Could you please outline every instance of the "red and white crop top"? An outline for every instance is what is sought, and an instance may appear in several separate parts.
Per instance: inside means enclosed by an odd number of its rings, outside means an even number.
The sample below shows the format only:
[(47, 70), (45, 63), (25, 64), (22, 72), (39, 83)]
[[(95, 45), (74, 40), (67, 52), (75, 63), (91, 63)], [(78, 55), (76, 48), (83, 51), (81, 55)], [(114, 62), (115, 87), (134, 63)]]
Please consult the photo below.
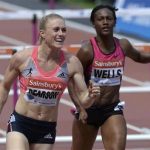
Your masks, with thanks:
[(58, 66), (54, 69), (50, 71), (44, 71), (39, 65), (37, 61), (38, 49), (38, 47), (36, 47), (35, 49), (34, 47), (31, 57), (28, 58), (26, 67), (24, 69), (21, 73), (19, 77), (20, 86), (20, 90), (25, 94), (24, 97), (26, 101), (36, 104), (44, 105), (49, 106), (56, 106), (58, 101), (60, 100), (61, 96), (67, 85), (68, 81), (68, 73), (67, 64), (65, 60), (63, 50), (61, 53), (60, 62)]

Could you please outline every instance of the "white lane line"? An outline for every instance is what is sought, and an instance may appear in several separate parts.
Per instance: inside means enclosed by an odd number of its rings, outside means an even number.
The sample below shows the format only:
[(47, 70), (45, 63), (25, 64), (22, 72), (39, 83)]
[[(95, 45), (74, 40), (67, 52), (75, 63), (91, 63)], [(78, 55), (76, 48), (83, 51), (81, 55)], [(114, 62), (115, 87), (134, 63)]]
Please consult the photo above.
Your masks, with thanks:
[(6, 135), (6, 131), (1, 129), (0, 130), (0, 135), (1, 135), (5, 137)]
[(4, 78), (4, 77), (1, 73), (0, 75), (0, 80), (3, 80)]
[(60, 103), (62, 103), (63, 104), (71, 107), (74, 108), (75, 106), (73, 103), (73, 102), (66, 100), (62, 98), (60, 101)]
[(143, 127), (141, 128), (138, 127), (130, 124), (127, 124), (127, 128), (128, 128), (137, 132), (146, 134), (150, 134), (150, 129), (148, 128)]
[(125, 81), (139, 86), (146, 86), (150, 85), (150, 82), (143, 82), (130, 77), (126, 77), (128, 76), (123, 75), (123, 81)]
[(8, 37), (3, 35), (0, 35), (0, 40), (6, 42), (10, 44), (16, 45), (20, 45), (25, 46), (30, 44), (14, 39), (15, 38), (12, 38)]

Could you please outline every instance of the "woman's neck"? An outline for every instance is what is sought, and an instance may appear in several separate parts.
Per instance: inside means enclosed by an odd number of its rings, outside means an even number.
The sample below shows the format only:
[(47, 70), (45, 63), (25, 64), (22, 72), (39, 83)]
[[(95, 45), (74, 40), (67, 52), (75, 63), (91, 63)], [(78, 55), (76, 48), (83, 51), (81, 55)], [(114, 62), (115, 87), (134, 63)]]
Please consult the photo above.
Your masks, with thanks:
[(98, 36), (97, 35), (96, 40), (98, 45), (104, 53), (109, 53), (113, 51), (114, 51), (115, 47), (115, 44), (113, 36), (105, 37), (106, 38)]
[(39, 46), (38, 55), (38, 57), (45, 60), (45, 61), (48, 60), (53, 59), (54, 60), (58, 59), (60, 54), (60, 50), (55, 50), (50, 48), (46, 46)]

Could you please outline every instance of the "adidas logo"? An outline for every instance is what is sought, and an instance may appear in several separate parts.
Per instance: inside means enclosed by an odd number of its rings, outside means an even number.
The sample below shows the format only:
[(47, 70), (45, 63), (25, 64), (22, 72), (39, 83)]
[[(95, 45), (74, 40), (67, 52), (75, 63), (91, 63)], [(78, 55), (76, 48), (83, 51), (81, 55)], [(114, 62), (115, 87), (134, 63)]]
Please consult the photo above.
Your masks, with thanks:
[(16, 121), (15, 116), (12, 114), (11, 114), (9, 122), (11, 122), (11, 123)]
[(62, 73), (58, 75), (58, 77), (63, 78), (65, 78), (65, 75), (62, 71)]
[(121, 102), (117, 103), (119, 104), (114, 108), (114, 111), (119, 111), (124, 109), (125, 102), (123, 101)]
[(50, 133), (46, 135), (45, 134), (44, 138), (50, 139), (54, 139), (53, 138)]

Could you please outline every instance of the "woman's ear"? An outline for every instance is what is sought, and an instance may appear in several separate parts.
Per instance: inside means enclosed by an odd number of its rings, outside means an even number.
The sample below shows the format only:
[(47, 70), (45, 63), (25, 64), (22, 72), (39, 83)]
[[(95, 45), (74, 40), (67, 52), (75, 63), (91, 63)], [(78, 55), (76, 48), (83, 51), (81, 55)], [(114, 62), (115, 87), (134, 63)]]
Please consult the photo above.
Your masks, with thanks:
[(45, 34), (44, 30), (40, 30), (39, 35), (40, 33), (40, 37), (45, 38)]

